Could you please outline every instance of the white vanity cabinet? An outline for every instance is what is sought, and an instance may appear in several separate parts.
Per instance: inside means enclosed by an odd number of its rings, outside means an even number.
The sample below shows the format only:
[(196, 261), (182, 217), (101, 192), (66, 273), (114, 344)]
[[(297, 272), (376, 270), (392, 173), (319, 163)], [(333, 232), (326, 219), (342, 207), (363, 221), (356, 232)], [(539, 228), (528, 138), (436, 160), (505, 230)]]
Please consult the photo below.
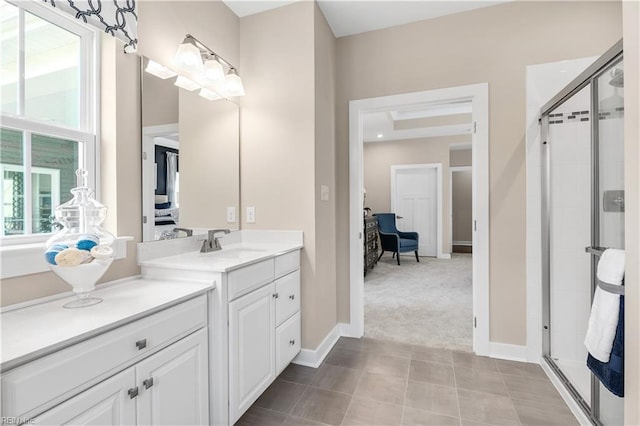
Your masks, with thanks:
[(299, 250), (294, 251), (229, 273), (228, 280), (230, 301), (228, 305), (229, 327), (229, 424), (235, 423), (241, 416), (259, 397), (300, 351), (300, 263)]
[(24, 420), (31, 419), (35, 424), (50, 425), (68, 424), (81, 425), (151, 425), (162, 424), (209, 425), (207, 295), (203, 294), (66, 347), (2, 372), (2, 416)]

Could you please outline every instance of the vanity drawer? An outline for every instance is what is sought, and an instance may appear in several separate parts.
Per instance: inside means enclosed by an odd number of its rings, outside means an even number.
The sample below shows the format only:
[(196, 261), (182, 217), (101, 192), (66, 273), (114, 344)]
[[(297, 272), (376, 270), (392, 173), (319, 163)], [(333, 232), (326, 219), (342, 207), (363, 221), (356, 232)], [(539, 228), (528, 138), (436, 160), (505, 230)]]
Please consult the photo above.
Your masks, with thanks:
[(100, 335), (89, 339), (9, 371), (1, 376), (3, 416), (15, 417), (34, 416), (123, 369), (149, 354), (206, 325), (207, 317), (207, 296), (203, 295)]
[(298, 270), (278, 279), (275, 283), (275, 290), (278, 295), (276, 302), (276, 327), (282, 323), (292, 315), (300, 310), (300, 271)]
[(301, 350), (301, 332), (300, 313), (298, 312), (280, 326), (276, 328), (276, 375), (280, 374)]
[(300, 250), (296, 250), (291, 252), (281, 255), (275, 258), (275, 277), (276, 279), (293, 271), (300, 268)]
[(274, 277), (274, 262), (272, 258), (264, 261), (235, 270), (228, 273), (227, 281), (228, 287), (228, 302), (237, 298), (269, 283), (273, 281)]

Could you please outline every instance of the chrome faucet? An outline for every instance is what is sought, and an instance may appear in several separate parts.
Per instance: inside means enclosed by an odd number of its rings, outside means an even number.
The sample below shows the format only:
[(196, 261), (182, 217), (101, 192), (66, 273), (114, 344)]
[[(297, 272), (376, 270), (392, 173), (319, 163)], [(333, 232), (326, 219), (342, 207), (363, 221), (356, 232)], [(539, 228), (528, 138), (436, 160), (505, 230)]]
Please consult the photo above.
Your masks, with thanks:
[(188, 228), (184, 228), (176, 227), (177, 228), (173, 228), (173, 231), (176, 235), (180, 232), (178, 231), (182, 231), (186, 233), (187, 237), (191, 237), (193, 234), (193, 230)]
[(200, 252), (203, 253), (207, 253), (213, 251), (217, 251), (222, 249), (219, 239), (214, 235), (223, 231), (226, 235), (230, 233), (230, 229), (215, 229), (208, 231), (208, 238), (204, 240)]

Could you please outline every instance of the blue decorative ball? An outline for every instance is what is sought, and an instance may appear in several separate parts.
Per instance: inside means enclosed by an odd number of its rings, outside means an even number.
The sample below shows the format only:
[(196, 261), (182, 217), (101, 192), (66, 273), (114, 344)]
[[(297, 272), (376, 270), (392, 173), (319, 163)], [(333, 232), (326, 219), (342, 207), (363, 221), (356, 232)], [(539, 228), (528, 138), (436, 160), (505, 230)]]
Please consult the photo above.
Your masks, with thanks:
[(57, 264), (55, 260), (56, 255), (61, 251), (66, 249), (70, 247), (64, 244), (55, 244), (50, 247), (49, 247), (45, 253), (45, 258), (48, 263), (53, 265), (57, 265)]
[(94, 246), (98, 245), (99, 241), (99, 236), (92, 234), (84, 234), (79, 236), (78, 240), (76, 243), (76, 249), (90, 251)]

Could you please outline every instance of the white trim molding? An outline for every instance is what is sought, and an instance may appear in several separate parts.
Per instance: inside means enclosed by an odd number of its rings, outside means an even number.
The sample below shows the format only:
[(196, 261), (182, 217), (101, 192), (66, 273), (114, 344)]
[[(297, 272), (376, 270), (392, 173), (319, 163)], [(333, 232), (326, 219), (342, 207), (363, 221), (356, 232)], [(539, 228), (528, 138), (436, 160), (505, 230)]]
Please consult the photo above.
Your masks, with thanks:
[(339, 323), (330, 331), (322, 342), (315, 350), (307, 349), (301, 349), (300, 353), (294, 359), (292, 363), (299, 365), (318, 368), (322, 363), (333, 347), (341, 336), (341, 330), (344, 325)]
[(433, 105), (455, 102), (468, 102), (472, 108), (472, 120), (475, 130), (472, 134), (473, 193), (473, 217), (475, 225), (473, 235), (474, 254), (473, 259), (473, 311), (477, 326), (473, 330), (473, 351), (479, 355), (488, 355), (490, 351), (489, 344), (490, 317), (489, 310), (489, 123), (488, 82), (471, 85), (349, 101), (349, 176), (350, 200), (349, 204), (350, 274), (350, 324), (349, 329), (354, 337), (361, 337), (364, 332), (364, 296), (362, 226), (363, 186), (363, 116), (368, 113), (391, 111), (410, 106)]
[(494, 342), (490, 342), (490, 350), (489, 357), (494, 358), (522, 362), (528, 362), (527, 357), (527, 347), (525, 346), (501, 343)]
[(591, 425), (592, 423), (569, 392), (562, 383), (545, 360), (541, 358), (540, 365), (545, 373), (564, 401), (578, 422), (582, 425)]

